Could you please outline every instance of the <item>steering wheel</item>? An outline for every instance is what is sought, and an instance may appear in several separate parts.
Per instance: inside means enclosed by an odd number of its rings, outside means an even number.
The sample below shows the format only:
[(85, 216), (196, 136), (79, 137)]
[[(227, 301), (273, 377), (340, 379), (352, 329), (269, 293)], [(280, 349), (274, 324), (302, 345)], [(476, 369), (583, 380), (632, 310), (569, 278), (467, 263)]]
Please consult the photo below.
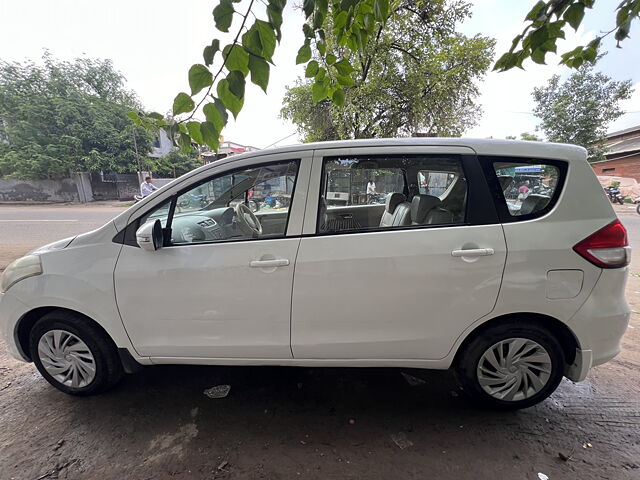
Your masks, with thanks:
[(238, 203), (235, 208), (236, 217), (240, 228), (244, 234), (254, 237), (262, 234), (262, 226), (259, 220), (249, 207), (243, 203)]

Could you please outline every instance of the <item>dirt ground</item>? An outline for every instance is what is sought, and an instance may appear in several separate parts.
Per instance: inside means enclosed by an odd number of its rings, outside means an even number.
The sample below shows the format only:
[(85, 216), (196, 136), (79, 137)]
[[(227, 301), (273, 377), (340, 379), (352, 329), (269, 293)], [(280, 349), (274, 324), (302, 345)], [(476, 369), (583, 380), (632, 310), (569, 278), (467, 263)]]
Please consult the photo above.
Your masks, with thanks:
[[(508, 479), (539, 480), (542, 473), (550, 479), (640, 479), (640, 257), (632, 263), (627, 297), (634, 312), (623, 342), (623, 352), (610, 363), (594, 368), (585, 382), (575, 384), (565, 379), (552, 397), (536, 407), (513, 413), (499, 413), (476, 408), (457, 392), (451, 373), (384, 369), (339, 369), (152, 366), (126, 378), (115, 390), (100, 396), (78, 399), (58, 392), (41, 378), (33, 366), (12, 360), (0, 343), (0, 479), (40, 480), (53, 478), (74, 479), (292, 479)], [(629, 211), (620, 210), (621, 218), (630, 231), (631, 243), (640, 246), (640, 217)], [(232, 388), (227, 398), (211, 399), (202, 394), (207, 387), (228, 383)], [(401, 372), (423, 379), (424, 383), (412, 387)], [(20, 248), (3, 243), (18, 255)]]

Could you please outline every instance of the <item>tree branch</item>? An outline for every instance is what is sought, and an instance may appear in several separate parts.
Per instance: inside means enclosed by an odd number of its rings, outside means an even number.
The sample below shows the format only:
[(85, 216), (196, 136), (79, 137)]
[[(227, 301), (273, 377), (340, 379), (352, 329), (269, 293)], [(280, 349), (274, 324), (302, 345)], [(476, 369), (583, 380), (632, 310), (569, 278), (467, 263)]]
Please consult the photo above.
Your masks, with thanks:
[(222, 64), (220, 68), (213, 78), (212, 83), (208, 88), (206, 92), (188, 117), (176, 123), (183, 123), (193, 118), (195, 114), (207, 98), (211, 92), (219, 76), (225, 68), (225, 64), (228, 57), (231, 53), (233, 49), (238, 44), (238, 40), (242, 32), (246, 22), (249, 16), (252, 12), (252, 8), (255, 0), (251, 0), (246, 12), (243, 16), (242, 14), (243, 20), (233, 41), (232, 46), (229, 50), (226, 56), (223, 56), (223, 60)]

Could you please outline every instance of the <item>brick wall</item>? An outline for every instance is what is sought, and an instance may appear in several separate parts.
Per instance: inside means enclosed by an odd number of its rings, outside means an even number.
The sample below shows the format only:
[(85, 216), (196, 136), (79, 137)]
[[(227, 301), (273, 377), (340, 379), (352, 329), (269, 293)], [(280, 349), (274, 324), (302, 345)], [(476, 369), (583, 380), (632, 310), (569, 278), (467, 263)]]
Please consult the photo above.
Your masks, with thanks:
[(624, 177), (635, 178), (640, 184), (640, 153), (637, 153), (625, 158), (605, 161), (592, 164), (592, 166), (597, 175), (607, 175)]

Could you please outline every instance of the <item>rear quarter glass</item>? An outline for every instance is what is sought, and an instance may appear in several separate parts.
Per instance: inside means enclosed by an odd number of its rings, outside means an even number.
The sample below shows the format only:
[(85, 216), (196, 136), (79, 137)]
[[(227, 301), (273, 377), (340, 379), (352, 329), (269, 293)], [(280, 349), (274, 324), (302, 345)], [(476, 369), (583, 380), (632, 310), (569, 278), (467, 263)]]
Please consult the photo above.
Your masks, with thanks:
[(552, 210), (557, 203), (565, 185), (568, 167), (568, 162), (560, 160), (541, 159), (520, 157), (479, 157), (489, 185), (501, 223), (517, 222), (542, 217)]

